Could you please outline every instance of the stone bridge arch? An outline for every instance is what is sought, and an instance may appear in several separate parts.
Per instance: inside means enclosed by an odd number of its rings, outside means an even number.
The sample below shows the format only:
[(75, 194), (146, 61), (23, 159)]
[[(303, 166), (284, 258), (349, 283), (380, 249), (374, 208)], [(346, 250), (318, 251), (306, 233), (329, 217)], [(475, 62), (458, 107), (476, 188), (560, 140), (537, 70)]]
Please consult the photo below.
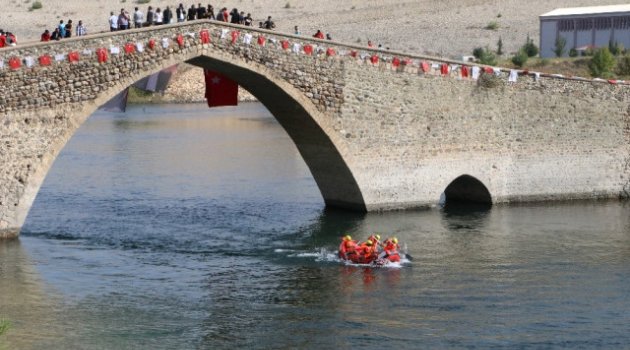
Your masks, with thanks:
[[(176, 63), (185, 62), (222, 72), (256, 95), (290, 135), (308, 165), (328, 205), (369, 211), (433, 206), (438, 195), (457, 175), (472, 174), (488, 187), (493, 203), (528, 201), (626, 197), (630, 181), (630, 150), (628, 108), (630, 104), (630, 85), (529, 73), (520, 75), (517, 82), (508, 82), (509, 70), (494, 70), (493, 84), (486, 84), (455, 69), (464, 62), (398, 52), (386, 51), (205, 20), (187, 22), (1, 49), (0, 88), (0, 236), (16, 235), (47, 172), (61, 148), (85, 119), (101, 104), (138, 79)], [(82, 55), (78, 63), (55, 62), (50, 66), (24, 67), (14, 70), (6, 66), (13, 57), (32, 62), (40, 56), (76, 52)], [(111, 54), (107, 63), (98, 63), (92, 50), (114, 46), (121, 48), (128, 43), (145, 43), (144, 52)], [(209, 30), (211, 43), (200, 42), (200, 30)], [(257, 36), (265, 36), (267, 45), (257, 45)], [(298, 48), (311, 44), (312, 54)], [(162, 38), (171, 44), (168, 48), (161, 47)], [(428, 63), (429, 70), (420, 69), (420, 63)], [(153, 39), (156, 44), (154, 49), (146, 48)], [(233, 42), (230, 32), (239, 32)], [(251, 35), (249, 44), (242, 39)]]

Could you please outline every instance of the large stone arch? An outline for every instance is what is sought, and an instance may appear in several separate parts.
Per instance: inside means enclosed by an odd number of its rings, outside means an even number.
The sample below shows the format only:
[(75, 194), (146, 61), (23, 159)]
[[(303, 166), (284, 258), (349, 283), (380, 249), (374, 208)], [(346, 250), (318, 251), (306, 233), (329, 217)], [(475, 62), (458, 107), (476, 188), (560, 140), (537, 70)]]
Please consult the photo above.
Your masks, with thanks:
[(65, 113), (67, 118), (72, 121), (62, 136), (53, 141), (38, 167), (25, 183), (25, 190), (17, 206), (17, 227), (22, 226), (39, 189), (54, 161), (70, 138), (98, 107), (135, 82), (149, 75), (176, 64), (187, 62), (196, 66), (217, 71), (231, 78), (254, 95), (274, 116), (292, 139), (310, 170), (327, 206), (360, 211), (365, 211), (366, 207), (359, 187), (345, 159), (338, 149), (336, 135), (320, 111), (292, 85), (281, 79), (276, 78), (272, 72), (259, 64), (231, 59), (228, 55), (217, 51), (204, 50), (203, 53), (195, 52), (165, 60), (150, 68), (135, 72), (123, 78), (115, 85), (99, 93), (95, 99), (85, 104), (80, 109), (64, 108), (55, 113)]

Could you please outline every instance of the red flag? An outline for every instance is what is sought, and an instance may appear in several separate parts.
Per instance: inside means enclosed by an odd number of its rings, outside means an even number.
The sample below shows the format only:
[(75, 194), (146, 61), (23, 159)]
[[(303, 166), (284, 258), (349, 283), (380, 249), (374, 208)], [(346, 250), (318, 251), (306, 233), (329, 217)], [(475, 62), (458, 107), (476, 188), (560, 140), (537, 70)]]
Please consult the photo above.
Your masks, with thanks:
[(102, 63), (107, 62), (107, 58), (108, 58), (107, 54), (107, 50), (104, 48), (100, 48), (96, 50), (96, 52), (97, 58), (99, 63)]
[(149, 49), (153, 50), (155, 46), (155, 41), (154, 39), (150, 39), (148, 43), (148, 45)]
[(210, 43), (210, 35), (208, 30), (206, 29), (204, 29), (200, 31), (200, 37), (202, 44), (206, 44)]
[(260, 46), (264, 46), (265, 44), (266, 38), (264, 36), (260, 35), (257, 40), (257, 41)]
[(184, 39), (183, 35), (179, 34), (176, 39), (177, 42), (180, 48), (184, 46)]
[(73, 52), (68, 53), (68, 58), (69, 62), (74, 63), (79, 61), (79, 53), (77, 51), (73, 51)]
[(379, 56), (375, 54), (371, 56), (370, 60), (372, 64), (378, 64), (379, 60)]
[(39, 57), (39, 64), (42, 66), (49, 66), (51, 63), (51, 57), (48, 55), (43, 55)]
[(326, 55), (329, 56), (334, 56), (336, 53), (334, 49), (332, 48), (328, 48), (326, 52)]
[(238, 103), (238, 84), (221, 74), (210, 70), (204, 69), (206, 88), (206, 92), (205, 96), (208, 102), (208, 107), (223, 106), (236, 106)]
[(469, 77), (469, 67), (467, 66), (462, 66), (461, 73), (462, 77), (465, 78)]
[(489, 67), (485, 67), (484, 70), (485, 73), (489, 74), (493, 74), (494, 72), (493, 68)]
[(234, 44), (235, 44), (238, 38), (239, 38), (240, 32), (238, 31), (232, 31), (231, 34), (231, 43)]
[(350, 53), (350, 56), (354, 58), (358, 57), (357, 56), (357, 52), (356, 50), (352, 50)]
[(283, 40), (282, 42), (281, 40), (281, 45), (284, 50), (285, 50), (289, 48), (289, 42), (287, 40)]
[(22, 63), (20, 59), (16, 57), (13, 57), (9, 59), (9, 65), (11, 69), (16, 70), (16, 69), (20, 68)]
[(392, 61), (392, 65), (394, 68), (398, 68), (400, 65), (400, 59), (396, 57), (394, 57)]
[(313, 46), (309, 44), (308, 44), (303, 47), (304, 52), (308, 55), (311, 55), (313, 52)]
[(131, 54), (135, 53), (136, 48), (134, 44), (129, 42), (124, 45), (124, 50), (126, 54)]
[(428, 63), (429, 62), (423, 61), (421, 64), (421, 68), (424, 73), (428, 73), (430, 71), (430, 67)]
[(449, 74), (449, 68), (448, 64), (443, 63), (440, 68), (441, 72), (442, 75), (446, 75)]

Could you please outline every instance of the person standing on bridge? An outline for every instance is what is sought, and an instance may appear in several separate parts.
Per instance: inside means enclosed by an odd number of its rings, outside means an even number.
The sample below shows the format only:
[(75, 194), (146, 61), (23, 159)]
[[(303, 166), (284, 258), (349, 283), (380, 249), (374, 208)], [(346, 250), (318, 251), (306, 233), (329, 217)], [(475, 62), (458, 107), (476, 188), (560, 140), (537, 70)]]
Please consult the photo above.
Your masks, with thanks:
[(142, 28), (144, 21), (144, 13), (137, 7), (135, 7), (135, 10), (133, 16), (134, 20), (134, 24), (135, 28)]
[(213, 6), (210, 4), (208, 4), (207, 13), (206, 15), (208, 19), (215, 20), (215, 15)]
[(129, 24), (130, 18), (127, 13), (124, 9), (121, 9), (121, 11), (118, 17), (118, 29), (120, 30), (124, 30), (129, 29)]
[(149, 5), (146, 18), (147, 19), (146, 24), (146, 26), (150, 26), (153, 25), (155, 18), (155, 13), (151, 5), (150, 7)]
[(72, 35), (72, 29), (73, 31), (72, 25), (72, 21), (70, 18), (65, 26), (65, 38), (70, 38)]
[(154, 20), (154, 25), (162, 25), (163, 23), (163, 14), (160, 8), (157, 8), (155, 13)]
[(66, 36), (66, 27), (63, 20), (60, 20), (58, 27), (60, 34), (61, 38), (65, 38)]
[(194, 4), (188, 9), (187, 18), (187, 20), (190, 21), (192, 21), (196, 19), (196, 10)]
[(202, 19), (206, 18), (206, 8), (200, 3), (198, 3), (197, 12), (197, 19)]
[(115, 15), (113, 11), (111, 12), (110, 13), (109, 23), (110, 27), (110, 31), (113, 32), (118, 30), (118, 16)]
[(177, 21), (178, 23), (183, 22), (185, 21), (186, 17), (186, 10), (183, 5), (184, 4), (180, 3), (176, 10)]
[(171, 9), (170, 11), (170, 6), (167, 6), (163, 12), (162, 11), (163, 19), (163, 24), (169, 24), (173, 22), (173, 15)]
[(83, 36), (87, 35), (87, 31), (86, 28), (83, 23), (80, 19), (76, 28), (76, 35), (79, 36)]

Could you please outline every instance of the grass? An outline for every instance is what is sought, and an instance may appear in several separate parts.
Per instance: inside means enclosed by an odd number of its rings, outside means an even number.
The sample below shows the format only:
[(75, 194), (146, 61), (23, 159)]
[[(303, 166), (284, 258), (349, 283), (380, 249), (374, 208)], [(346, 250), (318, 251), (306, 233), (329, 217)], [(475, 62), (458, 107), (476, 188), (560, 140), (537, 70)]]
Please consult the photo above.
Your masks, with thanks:
[(2, 319), (1, 321), (0, 319), (0, 336), (1, 336), (9, 329), (11, 325), (10, 321)]
[(498, 30), (499, 26), (499, 23), (496, 21), (492, 21), (488, 23), (484, 29), (491, 30)]

